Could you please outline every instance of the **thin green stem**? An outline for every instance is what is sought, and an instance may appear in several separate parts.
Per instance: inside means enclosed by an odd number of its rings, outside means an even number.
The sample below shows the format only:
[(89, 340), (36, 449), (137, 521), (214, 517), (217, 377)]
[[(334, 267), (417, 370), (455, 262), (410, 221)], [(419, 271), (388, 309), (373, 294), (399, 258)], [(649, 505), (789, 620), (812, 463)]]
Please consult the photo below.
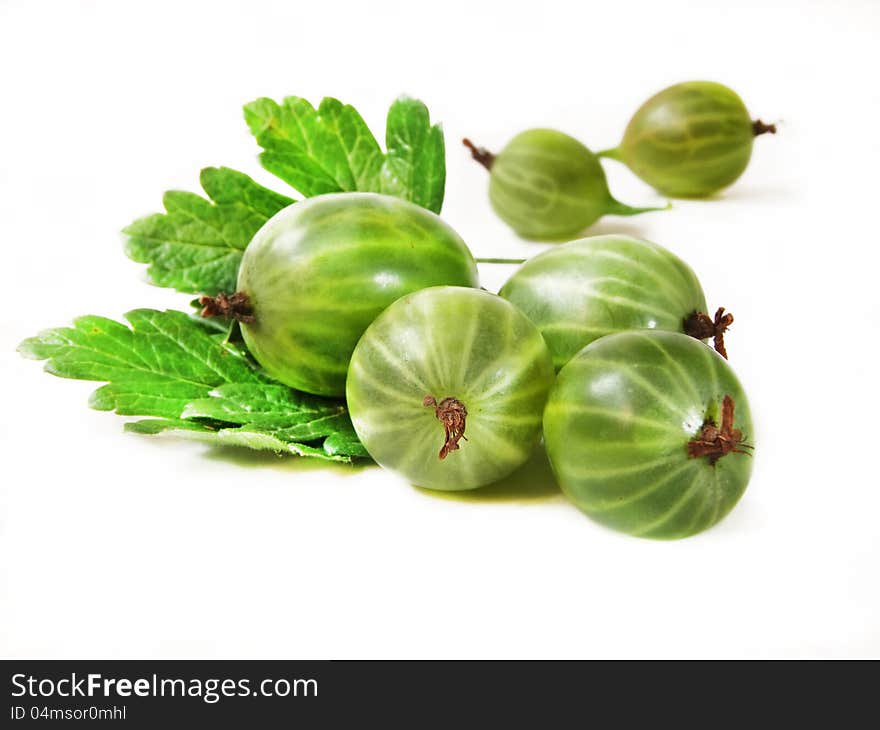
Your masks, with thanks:
[(479, 257), (474, 259), (477, 263), (496, 264), (520, 264), (524, 263), (527, 259), (499, 258), (479, 258)]
[(614, 148), (611, 148), (598, 152), (596, 156), (601, 157), (613, 159), (623, 163), (624, 162), (619, 146)]
[(658, 207), (633, 207), (611, 198), (608, 208), (605, 211), (606, 214), (622, 216), (630, 216), (648, 212), (669, 210), (673, 207), (671, 202), (667, 202), (666, 206)]

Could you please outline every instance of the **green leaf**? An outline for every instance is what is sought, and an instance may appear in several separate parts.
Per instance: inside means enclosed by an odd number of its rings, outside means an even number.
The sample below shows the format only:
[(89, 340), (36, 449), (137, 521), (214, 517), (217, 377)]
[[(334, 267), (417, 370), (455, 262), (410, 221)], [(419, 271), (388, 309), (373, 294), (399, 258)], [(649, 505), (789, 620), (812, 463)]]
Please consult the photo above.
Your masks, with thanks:
[(358, 440), (350, 421), (346, 408), (342, 402), (305, 394), (280, 385), (243, 383), (222, 386), (212, 391), (208, 398), (196, 400), (188, 404), (181, 415), (185, 418), (197, 418), (241, 424), (249, 431), (257, 431), (268, 434), (284, 442), (311, 442), (325, 437), (324, 448), (330, 454), (369, 457)]
[(287, 97), (280, 105), (270, 99), (262, 98), (244, 106), (246, 122), (264, 151), (260, 156), (262, 165), (307, 197), (341, 191), (375, 191), (384, 156), (371, 132), (355, 109), (332, 98), (325, 98), (316, 111), (307, 100), (298, 97)]
[(402, 97), (389, 108), (386, 133), (387, 154), (383, 154), (377, 142), (362, 118), (354, 108), (327, 96), (316, 109), (302, 97), (286, 97), (281, 104), (264, 97), (244, 106), (245, 120), (263, 150), (259, 158), (263, 166), (307, 197), (325, 193), (360, 191), (385, 193), (406, 199), (438, 213), (442, 206), (445, 182), (445, 153), (442, 129), (437, 125), (431, 126), (427, 108), (418, 100)]
[(266, 424), (275, 425), (282, 419), (292, 418), (308, 420), (313, 415), (329, 415), (346, 412), (344, 406), (335, 401), (295, 391), (282, 385), (262, 384), (255, 385), (234, 383), (212, 390), (207, 398), (189, 403), (185, 411), (185, 417), (200, 417), (239, 423)]
[(344, 460), (367, 455), (354, 432), (343, 402), (299, 393), (270, 379), (249, 360), (240, 345), (226, 342), (215, 330), (185, 313), (141, 309), (125, 314), (130, 326), (101, 317), (89, 316), (76, 319), (73, 327), (51, 329), (23, 342), (18, 349), (24, 356), (46, 361), (45, 370), (61, 377), (107, 382), (93, 393), (90, 404), (98, 410), (113, 410), (120, 414), (155, 417), (128, 427), (141, 433), (157, 433), (168, 430), (191, 432), (213, 442)]
[(323, 448), (325, 452), (333, 456), (342, 457), (346, 455), (363, 458), (371, 458), (367, 451), (359, 440), (353, 428), (350, 424), (347, 428), (341, 428), (335, 433), (328, 436), (323, 443)]
[(248, 427), (214, 428), (196, 421), (167, 419), (149, 419), (127, 423), (125, 429), (130, 432), (151, 435), (156, 435), (165, 433), (190, 439), (215, 446), (233, 446), (317, 458), (329, 461), (349, 463), (356, 457), (367, 456), (365, 452), (358, 442), (359, 451), (341, 451), (327, 447), (328, 439), (320, 446), (289, 442), (269, 432), (264, 432)]
[(143, 415), (176, 418), (190, 401), (207, 395), (214, 387), (231, 382), (263, 383), (266, 378), (236, 350), (222, 346), (207, 328), (182, 312), (139, 309), (126, 314), (130, 327), (103, 317), (87, 316), (76, 319), (73, 327), (48, 330), (23, 342), (18, 349), (24, 356), (47, 361), (44, 370), (61, 377), (108, 382), (92, 395), (91, 405), (100, 410), (113, 410), (122, 415)]
[(242, 253), (258, 229), (273, 215), (295, 201), (259, 185), (246, 175), (228, 168), (204, 168), (200, 175), (200, 182), (210, 201), (189, 192), (171, 191), (164, 193), (163, 202), (166, 212), (145, 217), (134, 222), (122, 231), (127, 235), (126, 254), (139, 263), (151, 264), (147, 273), (155, 285), (175, 288), (182, 292), (215, 294), (221, 291), (234, 291)]
[(445, 147), (442, 129), (439, 125), (430, 126), (428, 109), (421, 101), (402, 96), (389, 109), (386, 130), (386, 144), (388, 153), (382, 169), (381, 192), (407, 199), (437, 213), (441, 210), (444, 197), (445, 183)]

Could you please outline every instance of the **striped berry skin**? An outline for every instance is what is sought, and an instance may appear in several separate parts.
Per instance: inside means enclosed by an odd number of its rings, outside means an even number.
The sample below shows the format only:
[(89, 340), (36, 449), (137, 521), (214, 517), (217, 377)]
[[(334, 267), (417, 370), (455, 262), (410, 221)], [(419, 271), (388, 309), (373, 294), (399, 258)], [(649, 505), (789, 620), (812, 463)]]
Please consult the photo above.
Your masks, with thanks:
[(239, 274), (238, 289), (247, 295), (256, 321), (241, 324), (247, 348), (270, 375), (286, 385), (315, 395), (343, 396), (349, 358), (365, 328), (389, 305), (403, 295), (428, 287), (445, 284), (472, 287), (479, 286), (475, 261), (461, 237), (435, 214), (407, 201), (372, 193), (342, 193), (317, 196), (285, 208), (263, 226), (246, 249)]
[(656, 244), (629, 236), (606, 235), (585, 238), (552, 248), (530, 259), (517, 270), (500, 290), (500, 295), (518, 307), (538, 328), (546, 340), (557, 371), (582, 348), (600, 337), (628, 329), (657, 329), (682, 332), (686, 317), (694, 312), (706, 312), (706, 302), (700, 283), (691, 268), (668, 250)]
[(604, 171), (596, 155), (577, 140), (561, 132), (550, 129), (531, 129), (517, 135), (491, 162), (489, 192), (490, 202), (497, 215), (525, 239), (557, 241), (569, 239), (579, 234), (605, 214), (628, 216), (650, 211), (657, 208), (633, 208), (614, 199), (609, 191)]
[[(647, 538), (672, 539), (690, 536), (711, 527), (729, 513), (745, 491), (752, 468), (753, 428), (746, 394), (726, 360), (703, 343), (680, 333), (647, 330), (624, 332), (604, 337), (587, 346), (561, 370), (544, 413), (544, 437), (551, 466), (564, 493), (592, 519), (616, 530)], [(736, 449), (715, 458), (697, 455), (691, 443), (705, 436), (708, 427), (722, 426), (722, 407), (726, 396), (735, 407), (727, 434), (734, 434)]]
[[(346, 395), (351, 419), (360, 440), (376, 463), (399, 473), (417, 486), (448, 491), (472, 489), (497, 481), (525, 463), (540, 441), (543, 409), (555, 375), (547, 347), (534, 325), (510, 303), (486, 291), (456, 287), (435, 287), (408, 295), (387, 308), (365, 332), (351, 358)], [(452, 439), (446, 439), (446, 425), (457, 432)], [(456, 407), (443, 412), (441, 406), (451, 403)]]
[(671, 86), (647, 100), (634, 114), (618, 147), (600, 154), (623, 162), (640, 178), (666, 196), (681, 198), (698, 198), (708, 196), (730, 185), (742, 175), (750, 160), (754, 137), (758, 133), (744, 104), (738, 95), (726, 86), (714, 82), (694, 81)]

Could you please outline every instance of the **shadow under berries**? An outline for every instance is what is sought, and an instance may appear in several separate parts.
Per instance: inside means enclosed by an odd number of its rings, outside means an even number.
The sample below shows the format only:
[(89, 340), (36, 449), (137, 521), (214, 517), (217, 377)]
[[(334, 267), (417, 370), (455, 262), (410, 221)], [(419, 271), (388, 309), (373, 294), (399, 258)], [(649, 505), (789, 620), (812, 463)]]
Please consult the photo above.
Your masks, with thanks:
[(494, 483), (477, 489), (460, 491), (442, 491), (417, 488), (419, 492), (431, 497), (467, 502), (530, 502), (563, 498), (561, 491), (557, 485), (548, 461), (543, 445), (539, 445), (526, 463), (507, 477)]

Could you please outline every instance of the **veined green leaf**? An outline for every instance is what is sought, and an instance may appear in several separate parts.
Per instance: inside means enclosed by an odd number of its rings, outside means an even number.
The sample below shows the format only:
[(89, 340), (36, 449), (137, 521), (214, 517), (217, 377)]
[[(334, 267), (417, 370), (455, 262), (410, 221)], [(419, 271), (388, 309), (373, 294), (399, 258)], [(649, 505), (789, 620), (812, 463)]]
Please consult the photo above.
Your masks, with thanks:
[(214, 420), (282, 430), (290, 440), (310, 440), (333, 433), (337, 430), (340, 424), (345, 425), (348, 421), (346, 408), (341, 402), (308, 395), (281, 385), (234, 383), (212, 390), (209, 397), (189, 402), (181, 415), (185, 418), (205, 418)]
[(368, 457), (360, 442), (355, 441), (354, 446), (348, 449), (338, 449), (336, 435), (326, 438), (323, 445), (318, 446), (288, 441), (280, 435), (269, 430), (261, 431), (248, 426), (223, 428), (214, 428), (199, 421), (174, 419), (147, 419), (128, 423), (125, 427), (127, 431), (149, 435), (156, 435), (165, 433), (186, 438), (215, 446), (232, 446), (312, 457), (335, 462), (350, 463), (354, 457)]
[(212, 329), (184, 312), (141, 309), (125, 314), (130, 326), (101, 317), (87, 316), (76, 319), (73, 326), (48, 330), (21, 343), (19, 350), (24, 356), (46, 361), (45, 370), (61, 377), (107, 382), (92, 395), (90, 405), (101, 410), (113, 410), (120, 414), (154, 417), (128, 426), (139, 433), (157, 433), (169, 430), (194, 434), (213, 442), (344, 460), (367, 454), (355, 436), (344, 403), (296, 392), (268, 378), (234, 345), (228, 344)]
[(376, 190), (379, 171), (382, 165), (383, 155), (374, 137), (357, 111), (335, 99), (325, 97), (316, 111), (307, 100), (298, 97), (286, 97), (280, 105), (268, 98), (261, 98), (244, 106), (245, 119), (264, 152), (259, 156), (263, 166), (307, 197), (331, 192)]
[(183, 312), (140, 309), (125, 314), (130, 326), (102, 317), (87, 316), (76, 319), (73, 326), (48, 330), (22, 343), (18, 349), (25, 357), (46, 360), (45, 371), (62, 377), (108, 382), (92, 396), (92, 406), (101, 410), (114, 410), (123, 415), (144, 415), (176, 418), (190, 401), (207, 395), (213, 388), (228, 382), (262, 382), (266, 378), (238, 353), (219, 344), (204, 327)]
[(342, 402), (305, 394), (282, 385), (235, 383), (215, 388), (208, 397), (190, 402), (183, 411), (182, 417), (246, 424), (247, 431), (261, 431), (287, 443), (296, 442), (309, 442), (325, 437), (324, 448), (330, 454), (368, 457), (367, 453), (356, 437), (345, 406)]
[(386, 131), (387, 154), (383, 154), (376, 140), (357, 111), (333, 98), (325, 98), (317, 109), (301, 97), (286, 97), (281, 104), (262, 97), (244, 107), (245, 119), (263, 150), (260, 159), (265, 168), (308, 197), (325, 193), (360, 191), (385, 193), (406, 199), (438, 213), (442, 206), (445, 182), (445, 151), (442, 130), (439, 125), (431, 126), (427, 109), (421, 101), (402, 96), (389, 109)]
[(381, 192), (402, 197), (437, 213), (441, 211), (445, 190), (445, 144), (441, 125), (430, 125), (428, 108), (420, 101), (407, 97), (401, 97), (389, 109), (386, 130), (386, 144), (388, 152), (382, 168)]
[(221, 291), (233, 291), (243, 250), (257, 231), (272, 215), (295, 201), (259, 185), (246, 175), (228, 168), (204, 168), (200, 175), (200, 182), (210, 201), (193, 193), (177, 191), (166, 192), (163, 198), (165, 213), (154, 214), (136, 221), (123, 230), (127, 237), (126, 254), (136, 262), (150, 264), (148, 275), (155, 285), (175, 288), (182, 292), (215, 294)]

